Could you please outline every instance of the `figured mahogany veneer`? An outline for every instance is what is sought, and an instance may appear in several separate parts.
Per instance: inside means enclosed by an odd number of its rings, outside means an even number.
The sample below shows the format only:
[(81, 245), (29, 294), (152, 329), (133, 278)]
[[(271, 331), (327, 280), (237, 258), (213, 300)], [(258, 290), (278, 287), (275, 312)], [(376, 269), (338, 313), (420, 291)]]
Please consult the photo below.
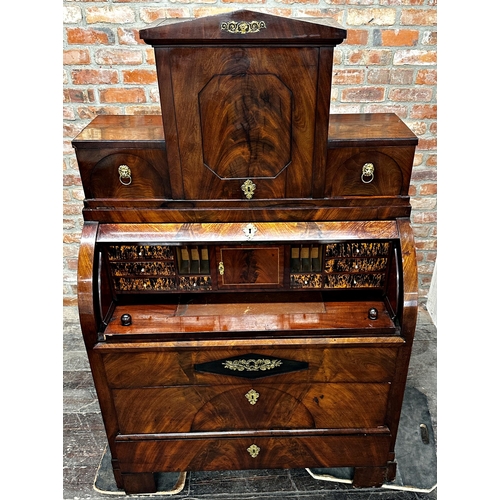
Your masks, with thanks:
[(163, 20), (139, 32), (142, 39), (154, 47), (161, 104), (161, 116), (98, 116), (73, 140), (85, 194), (84, 221), (78, 264), (78, 295), (81, 326), (103, 417), (117, 485), (128, 493), (156, 492), (155, 473), (172, 471), (312, 467), (352, 467), (354, 486), (377, 486), (394, 478), (396, 467), (394, 450), (417, 314), (417, 279), (415, 249), (410, 222), (409, 191), (416, 137), (394, 113), (329, 115), (333, 51), (346, 37), (346, 31), (325, 20), (286, 19), (246, 10), (188, 21)]

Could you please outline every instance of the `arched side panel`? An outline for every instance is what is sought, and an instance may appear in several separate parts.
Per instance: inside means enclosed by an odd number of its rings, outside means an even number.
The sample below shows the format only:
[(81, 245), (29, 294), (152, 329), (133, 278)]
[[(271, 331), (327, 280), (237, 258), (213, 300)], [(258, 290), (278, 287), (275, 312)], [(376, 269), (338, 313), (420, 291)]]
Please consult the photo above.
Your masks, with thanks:
[(112, 457), (113, 471), (118, 488), (123, 488), (123, 481), (116, 456), (116, 452), (114, 440), (119, 432), (115, 409), (106, 377), (101, 355), (93, 349), (98, 340), (98, 332), (101, 321), (97, 287), (98, 273), (98, 254), (96, 248), (96, 240), (99, 223), (86, 221), (82, 233), (78, 262), (78, 303), (81, 328), (88, 355), (91, 370), (101, 410)]
[(95, 280), (97, 275), (96, 271), (97, 265), (96, 239), (99, 224), (96, 222), (90, 222), (86, 221), (82, 231), (78, 260), (77, 285), (79, 315), (82, 332), (87, 350), (91, 349), (97, 340), (97, 335), (100, 319), (97, 293)]
[(401, 323), (401, 335), (406, 342), (399, 348), (396, 364), (395, 376), (391, 388), (391, 392), (387, 409), (387, 424), (391, 432), (391, 445), (388, 460), (394, 460), (394, 451), (407, 377), (408, 369), (416, 325), (418, 309), (418, 283), (417, 264), (413, 232), (409, 220), (405, 218), (397, 220), (400, 237), (401, 253), (401, 270), (400, 285), (402, 286), (401, 311), (400, 319)]

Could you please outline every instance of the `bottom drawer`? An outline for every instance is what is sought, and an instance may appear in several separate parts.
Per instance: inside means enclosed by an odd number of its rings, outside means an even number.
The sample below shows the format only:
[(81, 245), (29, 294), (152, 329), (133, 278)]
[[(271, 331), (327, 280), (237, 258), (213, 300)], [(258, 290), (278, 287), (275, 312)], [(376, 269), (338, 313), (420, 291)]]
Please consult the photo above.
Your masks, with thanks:
[(383, 466), (387, 463), (390, 439), (390, 434), (356, 435), (336, 436), (326, 435), (302, 436), (213, 438), (209, 439), (196, 437), (183, 439), (150, 439), (128, 441), (126, 436), (118, 437), (116, 441), (116, 449), (121, 471), (127, 473), (217, 470), (282, 469), (317, 467), (325, 468), (332, 467)]

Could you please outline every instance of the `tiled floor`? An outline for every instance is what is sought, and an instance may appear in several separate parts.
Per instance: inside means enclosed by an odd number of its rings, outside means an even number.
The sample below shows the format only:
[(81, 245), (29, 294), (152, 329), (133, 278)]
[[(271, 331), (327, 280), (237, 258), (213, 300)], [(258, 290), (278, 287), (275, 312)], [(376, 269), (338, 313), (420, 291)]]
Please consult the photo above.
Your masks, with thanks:
[[(65, 311), (64, 328), (64, 472), (63, 483), (64, 499), (83, 499), (100, 500), (126, 497), (131, 500), (149, 497), (101, 494), (93, 488), (95, 476), (106, 442), (101, 416), (81, 336), (76, 307), (66, 307)], [(275, 470), (197, 473), (188, 473), (185, 488), (175, 496), (154, 496), (150, 498), (169, 498), (186, 500), (207, 499), (250, 500), (267, 500), (280, 498), (293, 500), (302, 499), (316, 500), (325, 499), (348, 500), (411, 500), (424, 499), (433, 500), (437, 498), (437, 488), (429, 493), (376, 489), (356, 490), (348, 485), (321, 481), (312, 478), (304, 469), (286, 471)], [(434, 427), (437, 434), (436, 371), (436, 330), (428, 314), (423, 310), (420, 312), (409, 374), (409, 382), (427, 396)]]

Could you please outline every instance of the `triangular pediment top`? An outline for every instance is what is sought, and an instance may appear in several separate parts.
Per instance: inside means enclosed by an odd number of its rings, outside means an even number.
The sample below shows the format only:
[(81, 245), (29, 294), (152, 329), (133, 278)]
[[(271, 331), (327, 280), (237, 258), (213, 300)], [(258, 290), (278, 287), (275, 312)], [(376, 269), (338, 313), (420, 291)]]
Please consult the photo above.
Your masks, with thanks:
[(329, 19), (310, 18), (304, 19), (288, 18), (250, 10), (240, 10), (190, 20), (170, 19), (162, 20), (147, 28), (140, 30), (139, 35), (145, 42), (155, 46), (159, 45), (200, 44), (227, 44), (228, 42), (256, 44), (305, 45), (336, 45), (342, 42), (347, 36), (347, 32)]

